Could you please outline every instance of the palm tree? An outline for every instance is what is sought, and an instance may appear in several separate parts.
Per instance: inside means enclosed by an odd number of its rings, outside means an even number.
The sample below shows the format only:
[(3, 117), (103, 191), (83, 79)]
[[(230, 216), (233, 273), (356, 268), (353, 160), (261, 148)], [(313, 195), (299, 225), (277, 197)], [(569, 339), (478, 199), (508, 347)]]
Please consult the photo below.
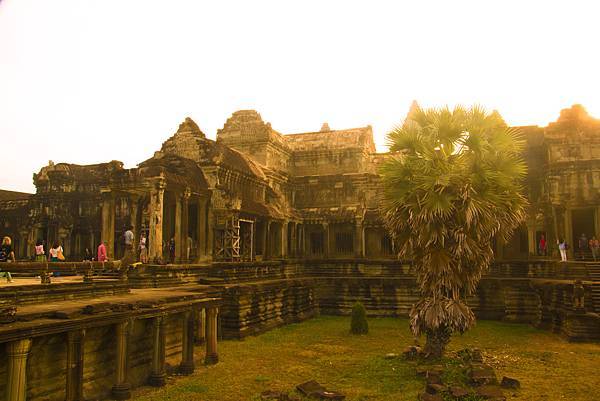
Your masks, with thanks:
[(508, 240), (517, 226), (524, 220), (527, 201), (522, 194), (521, 182), (526, 172), (526, 167), (520, 155), (524, 146), (517, 129), (509, 128), (497, 112), (488, 113), (478, 105), (468, 109), (462, 107), (425, 110), (414, 105), (403, 125), (392, 130), (387, 136), (392, 156), (381, 167), (383, 186), (381, 209), (386, 226), (397, 246), (398, 257), (413, 260), (421, 296), (410, 312), (411, 328), (416, 337), (424, 333), (427, 339), (424, 351), (427, 357), (441, 358), (453, 332), (464, 332), (475, 324), (475, 316), (466, 303), (466, 297), (474, 293), (482, 275), (488, 267), (493, 257), (492, 245), (494, 238)]

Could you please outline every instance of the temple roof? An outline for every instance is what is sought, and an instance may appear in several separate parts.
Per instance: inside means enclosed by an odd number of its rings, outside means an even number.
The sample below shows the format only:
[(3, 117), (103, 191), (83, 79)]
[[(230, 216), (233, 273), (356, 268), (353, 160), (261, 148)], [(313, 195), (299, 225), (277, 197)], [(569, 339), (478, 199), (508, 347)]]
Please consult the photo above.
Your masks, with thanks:
[(83, 183), (90, 182), (98, 182), (98, 180), (106, 179), (111, 172), (123, 169), (123, 162), (113, 160), (111, 162), (87, 165), (83, 165), (64, 163), (56, 163), (50, 162), (48, 166), (42, 167), (39, 173), (34, 175), (34, 181), (47, 180), (51, 177), (58, 177), (70, 179)]
[(30, 198), (34, 194), (28, 193), (5, 190), (0, 190), (0, 201), (9, 201), (26, 200)]
[(217, 142), (218, 143), (214, 143), (209, 147), (205, 156), (205, 160), (201, 160), (201, 164), (213, 164), (221, 165), (246, 174), (252, 175), (260, 179), (267, 179), (261, 167), (249, 157), (243, 153)]
[(165, 154), (158, 152), (155, 156), (139, 164), (139, 170), (142, 175), (149, 176), (156, 176), (162, 173), (167, 173), (167, 179), (176, 180), (177, 183), (190, 186), (194, 188), (205, 189), (209, 187), (203, 172), (197, 164), (192, 160), (188, 159), (172, 154)]
[(371, 153), (375, 153), (375, 147), (371, 125), (364, 127), (340, 130), (336, 130), (289, 134), (283, 136), (286, 143), (292, 151), (306, 151), (328, 149), (361, 148)]

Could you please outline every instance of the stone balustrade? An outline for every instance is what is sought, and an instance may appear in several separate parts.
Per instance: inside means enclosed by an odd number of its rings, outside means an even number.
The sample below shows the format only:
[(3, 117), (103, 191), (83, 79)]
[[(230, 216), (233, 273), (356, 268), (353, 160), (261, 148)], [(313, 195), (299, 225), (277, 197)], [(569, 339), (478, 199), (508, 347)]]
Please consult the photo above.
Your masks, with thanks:
[[(0, 326), (0, 376), (0, 394), (6, 393), (6, 401), (22, 400), (51, 399), (77, 400), (106, 398), (129, 399), (131, 388), (146, 383), (156, 386), (164, 385), (168, 370), (190, 375), (195, 370), (194, 351), (194, 338), (201, 337), (206, 339), (206, 363), (218, 362), (217, 346), (218, 308), (220, 301), (214, 298), (202, 298), (201, 294), (188, 295), (177, 293), (164, 298), (151, 298), (143, 294), (132, 294), (131, 304), (117, 303), (106, 309), (106, 304), (92, 304), (97, 309), (97, 313), (84, 313), (76, 308), (65, 308), (60, 319), (51, 319), (49, 311), (45, 316), (39, 309), (44, 309), (38, 305), (23, 309), (20, 321)], [(206, 316), (206, 324), (200, 325), (195, 320), (199, 314)], [(175, 360), (180, 360), (177, 369), (172, 368)], [(196, 332), (203, 328), (202, 334)]]

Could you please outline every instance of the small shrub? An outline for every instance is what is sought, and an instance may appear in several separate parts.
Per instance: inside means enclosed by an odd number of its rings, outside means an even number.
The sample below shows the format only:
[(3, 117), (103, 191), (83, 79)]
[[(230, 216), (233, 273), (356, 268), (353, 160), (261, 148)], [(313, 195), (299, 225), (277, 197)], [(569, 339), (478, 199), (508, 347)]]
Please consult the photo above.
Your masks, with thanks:
[(352, 311), (351, 324), (351, 330), (350, 330), (352, 334), (368, 334), (368, 324), (366, 316), (366, 311), (362, 303), (356, 302), (353, 307)]

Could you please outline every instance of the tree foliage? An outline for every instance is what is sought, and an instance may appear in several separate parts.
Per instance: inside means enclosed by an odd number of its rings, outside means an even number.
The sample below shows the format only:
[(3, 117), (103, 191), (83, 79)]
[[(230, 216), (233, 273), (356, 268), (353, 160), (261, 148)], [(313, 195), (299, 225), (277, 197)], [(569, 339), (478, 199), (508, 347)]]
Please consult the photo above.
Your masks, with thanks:
[(367, 334), (369, 329), (368, 328), (368, 324), (366, 315), (366, 311), (362, 303), (356, 302), (352, 308), (351, 325), (351, 330), (350, 330), (352, 334)]
[(488, 113), (481, 107), (475, 106), (468, 109), (461, 107), (424, 110), (418, 107), (411, 111), (404, 124), (387, 133), (392, 157), (382, 165), (383, 193), (381, 206), (385, 224), (395, 243), (399, 257), (413, 260), (422, 297), (410, 312), (411, 328), (415, 335), (426, 334), (428, 342), (425, 351), (434, 356), (440, 356), (453, 332), (464, 332), (474, 324), (476, 318), (466, 303), (466, 297), (474, 293), (482, 275), (488, 267), (493, 257), (492, 245), (494, 238), (507, 240), (525, 217), (526, 199), (523, 195), (521, 183), (527, 170), (521, 155), (524, 144), (517, 129), (509, 128), (497, 112)]

